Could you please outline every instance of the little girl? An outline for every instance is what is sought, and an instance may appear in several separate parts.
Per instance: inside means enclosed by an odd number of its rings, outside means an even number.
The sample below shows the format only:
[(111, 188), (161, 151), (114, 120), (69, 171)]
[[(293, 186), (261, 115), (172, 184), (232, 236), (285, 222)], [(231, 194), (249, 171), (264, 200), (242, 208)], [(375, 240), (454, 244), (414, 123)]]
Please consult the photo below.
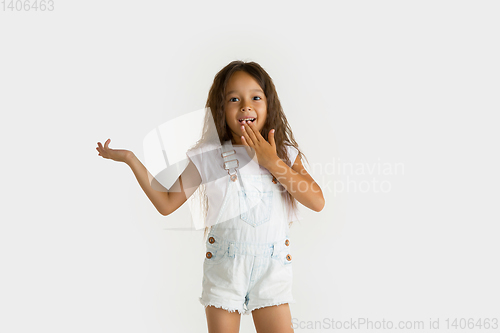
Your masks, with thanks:
[(210, 149), (200, 140), (195, 148), (188, 151), (189, 164), (171, 188), (167, 191), (154, 180), (150, 184), (148, 171), (131, 151), (108, 148), (110, 138), (103, 145), (98, 141), (99, 156), (126, 163), (130, 166), (142, 188), (157, 210), (163, 215), (169, 215), (181, 206), (198, 189), (202, 190), (205, 201), (205, 232), (206, 254), (204, 261), (201, 302), (205, 307), (209, 332), (239, 332), (241, 314), (252, 314), (257, 333), (270, 332), (293, 332), (289, 304), (295, 302), (292, 296), (292, 255), (289, 228), (293, 220), (297, 220), (296, 201), (317, 212), (323, 209), (325, 202), (321, 189), (304, 168), (301, 160), (304, 155), (299, 149), (283, 111), (274, 85), (268, 73), (256, 62), (233, 61), (217, 73), (209, 93), (206, 105), (213, 120), (219, 145)]

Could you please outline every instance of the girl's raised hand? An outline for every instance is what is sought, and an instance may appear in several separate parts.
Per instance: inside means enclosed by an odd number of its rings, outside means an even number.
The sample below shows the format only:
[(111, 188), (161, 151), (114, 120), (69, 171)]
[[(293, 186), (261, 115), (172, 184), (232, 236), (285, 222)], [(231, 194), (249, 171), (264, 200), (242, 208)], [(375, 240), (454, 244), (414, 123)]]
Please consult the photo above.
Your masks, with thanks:
[(100, 142), (97, 143), (98, 145), (97, 149), (99, 153), (98, 155), (104, 157), (102, 158), (110, 159), (121, 162), (126, 162), (128, 155), (131, 154), (131, 151), (127, 150), (116, 149), (112, 149), (108, 147), (110, 140), (109, 138), (105, 143), (104, 148)]
[(278, 158), (276, 151), (276, 145), (274, 139), (274, 129), (270, 131), (268, 136), (269, 142), (266, 141), (258, 130), (252, 122), (246, 123), (248, 122), (244, 121), (242, 126), (243, 132), (242, 143), (246, 146), (251, 147), (256, 153), (259, 164), (266, 168)]

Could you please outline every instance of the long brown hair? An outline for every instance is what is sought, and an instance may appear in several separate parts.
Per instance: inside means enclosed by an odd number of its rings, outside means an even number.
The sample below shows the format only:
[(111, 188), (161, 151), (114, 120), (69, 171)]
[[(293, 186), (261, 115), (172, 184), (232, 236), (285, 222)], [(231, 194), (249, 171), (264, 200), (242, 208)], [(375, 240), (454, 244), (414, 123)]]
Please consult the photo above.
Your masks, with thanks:
[[(271, 129), (275, 129), (274, 138), (278, 157), (284, 161), (287, 165), (292, 166), (289, 159), (285, 145), (287, 142), (298, 150), (298, 158), (304, 157), (307, 160), (305, 156), (299, 149), (278, 97), (273, 81), (267, 72), (257, 62), (246, 62), (237, 60), (231, 62), (223, 68), (216, 74), (208, 95), (206, 106), (210, 110), (213, 121), (217, 130), (218, 138), (221, 143), (232, 139), (232, 135), (226, 121), (224, 105), (225, 99), (225, 89), (230, 78), (235, 71), (244, 71), (253, 77), (264, 91), (267, 101), (267, 118), (261, 133), (264, 139), (268, 142), (268, 134)], [(291, 194), (282, 187), (281, 192), (284, 197), (285, 201), (292, 210), (297, 210), (297, 201)], [(203, 186), (201, 190), (203, 198), (202, 206), (204, 211), (205, 219), (208, 209), (208, 199), (205, 193)], [(204, 237), (206, 237), (211, 227), (205, 227)], [(292, 222), (288, 224), (291, 226)]]

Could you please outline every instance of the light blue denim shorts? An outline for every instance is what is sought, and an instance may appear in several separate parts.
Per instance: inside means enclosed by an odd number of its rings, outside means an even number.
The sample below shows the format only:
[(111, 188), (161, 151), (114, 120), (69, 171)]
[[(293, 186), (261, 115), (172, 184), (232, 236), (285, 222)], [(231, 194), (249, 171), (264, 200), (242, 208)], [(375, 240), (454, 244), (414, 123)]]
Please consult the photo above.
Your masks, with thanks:
[(287, 303), (295, 303), (292, 294), (292, 257), (290, 240), (288, 236), (276, 242), (260, 244), (229, 241), (209, 233), (206, 243), (206, 254), (203, 266), (202, 295), (199, 299), (202, 305), (206, 307), (210, 305), (227, 310), (231, 312), (237, 311), (241, 314), (250, 314), (254, 309)]

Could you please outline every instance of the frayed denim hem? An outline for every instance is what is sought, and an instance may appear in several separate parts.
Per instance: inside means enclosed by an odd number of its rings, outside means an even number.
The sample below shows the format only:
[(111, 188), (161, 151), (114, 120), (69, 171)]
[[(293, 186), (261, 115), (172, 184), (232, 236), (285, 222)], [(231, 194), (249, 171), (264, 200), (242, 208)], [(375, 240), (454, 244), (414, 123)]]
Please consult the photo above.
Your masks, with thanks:
[(271, 306), (275, 306), (283, 304), (292, 303), (296, 303), (296, 301), (292, 299), (292, 300), (283, 301), (277, 302), (271, 302), (264, 305), (254, 307), (250, 309), (246, 310), (246, 311), (244, 314), (248, 315), (254, 310), (262, 308)]
[(236, 309), (224, 306), (217, 302), (210, 301), (208, 302), (204, 302), (202, 299), (202, 297), (199, 297), (200, 304), (201, 303), (205, 308), (205, 310), (207, 306), (213, 306), (217, 308), (221, 308), (231, 313), (234, 312), (238, 311), (239, 315), (244, 314), (246, 313), (245, 309), (241, 308), (242, 309)]

